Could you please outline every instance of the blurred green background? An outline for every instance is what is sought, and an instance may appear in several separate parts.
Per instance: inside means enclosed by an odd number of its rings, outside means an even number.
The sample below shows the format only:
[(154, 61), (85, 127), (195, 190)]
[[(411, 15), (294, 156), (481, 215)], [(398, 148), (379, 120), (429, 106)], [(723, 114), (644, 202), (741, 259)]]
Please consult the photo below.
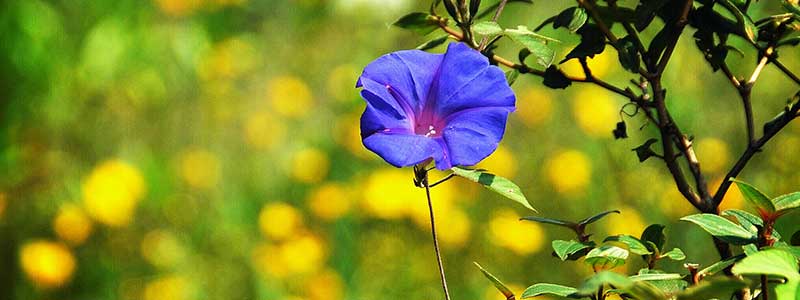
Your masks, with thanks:
[[(411, 169), (394, 169), (361, 146), (357, 121), (364, 105), (353, 85), (363, 66), (384, 53), (414, 47), (426, 40), (388, 25), (411, 10), (426, 11), (429, 1), (335, 0), (258, 1), (254, 0), (53, 1), (27, 0), (0, 3), (0, 230), (0, 299), (432, 299), (441, 297), (423, 190), (413, 188)], [(539, 78), (523, 76), (513, 85), (518, 97), (518, 111), (512, 115), (500, 149), (480, 165), (518, 183), (542, 216), (575, 220), (610, 208), (623, 210), (590, 227), (596, 237), (622, 233), (638, 235), (649, 222), (668, 225), (669, 247), (682, 247), (692, 262), (707, 264), (717, 259), (708, 235), (676, 219), (694, 211), (677, 192), (663, 164), (655, 159), (640, 164), (631, 149), (657, 134), (641, 117), (627, 118), (631, 139), (613, 140), (611, 133), (624, 100), (596, 87), (577, 83), (565, 91), (546, 89)], [(562, 263), (550, 255), (550, 240), (573, 238), (567, 230), (516, 221), (531, 211), (458, 178), (433, 189), (446, 270), (455, 299), (503, 299), (470, 262), (477, 261), (519, 292), (536, 281), (576, 284), (591, 271), (581, 262)], [(714, 189), (746, 145), (739, 97), (722, 74), (714, 74), (694, 45), (689, 31), (681, 40), (666, 77), (670, 108), (685, 131), (695, 136), (695, 148)], [(800, 190), (800, 124), (794, 123), (767, 145), (740, 176), (774, 195)], [(773, 67), (767, 67), (753, 93), (757, 125), (777, 114), (797, 88)], [(570, 5), (571, 1), (538, 1), (533, 5), (509, 5), (500, 23), (508, 27), (523, 24), (532, 27)], [(624, 86), (633, 77), (618, 66), (616, 53), (610, 48), (589, 62), (596, 76)], [(753, 50), (737, 42), (746, 58), (731, 54), (728, 60), (736, 74), (749, 74), (755, 64)], [(547, 27), (543, 32), (564, 41), (554, 46), (563, 58), (578, 38)], [(800, 52), (785, 48), (780, 56), (790, 69), (800, 69)], [(786, 236), (800, 228), (797, 215), (780, 220), (777, 228)], [(722, 206), (749, 209), (734, 188)], [(581, 76), (580, 66), (573, 60), (561, 66), (567, 74)], [(503, 40), (499, 53), (514, 58), (517, 46)], [(635, 272), (643, 264), (633, 256), (627, 265), (615, 270)], [(761, 2), (754, 9), (770, 12), (778, 4)], [(679, 271), (682, 263), (663, 262), (665, 269)]]

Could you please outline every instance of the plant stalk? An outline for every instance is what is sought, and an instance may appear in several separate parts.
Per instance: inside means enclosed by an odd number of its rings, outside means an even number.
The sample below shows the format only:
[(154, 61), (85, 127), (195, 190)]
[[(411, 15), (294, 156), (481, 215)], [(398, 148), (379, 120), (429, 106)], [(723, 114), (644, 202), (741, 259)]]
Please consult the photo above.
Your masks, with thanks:
[(431, 230), (433, 241), (434, 248), (441, 280), (442, 286), (445, 296), (445, 300), (450, 300), (450, 297), (446, 278), (441, 256), (435, 224), (434, 210), (433, 209), (430, 193), (430, 187), (428, 181), (428, 175), (427, 171), (426, 171), (422, 182), (426, 192), (427, 202), (430, 214)]

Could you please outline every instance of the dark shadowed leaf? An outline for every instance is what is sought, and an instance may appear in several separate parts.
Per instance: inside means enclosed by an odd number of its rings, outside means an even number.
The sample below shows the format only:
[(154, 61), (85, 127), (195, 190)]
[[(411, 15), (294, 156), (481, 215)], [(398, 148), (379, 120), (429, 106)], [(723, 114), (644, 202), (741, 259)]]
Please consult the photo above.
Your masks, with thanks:
[(438, 27), (437, 22), (438, 22), (434, 17), (427, 13), (419, 12), (413, 12), (402, 17), (392, 24), (395, 26), (413, 31), (420, 34), (425, 35), (433, 31)]
[(556, 29), (562, 27), (567, 28), (570, 32), (575, 32), (582, 27), (585, 23), (588, 17), (586, 12), (583, 8), (577, 7), (571, 7), (561, 12), (553, 21), (553, 28)]
[(564, 89), (572, 84), (571, 80), (559, 69), (556, 66), (552, 65), (546, 69), (543, 78), (543, 84), (548, 87), (555, 89)]
[(589, 278), (578, 290), (577, 294), (587, 296), (594, 295), (600, 287), (609, 286), (615, 287), (620, 293), (624, 292), (632, 295), (637, 299), (660, 300), (667, 299), (666, 295), (652, 284), (645, 281), (635, 281), (623, 275), (608, 271), (602, 271)]
[(576, 223), (568, 221), (548, 218), (532, 216), (525, 216), (527, 217), (522, 217), (521, 220), (533, 221), (546, 224), (551, 224), (566, 227), (572, 229), (576, 229), (578, 225)]
[(631, 36), (626, 36), (618, 41), (618, 57), (621, 64), (623, 68), (633, 73), (638, 73), (639, 69), (640, 61), (639, 53), (635, 44), (635, 38)]
[(416, 49), (425, 51), (426, 50), (432, 49), (446, 42), (449, 35), (443, 35), (422, 44), (416, 47)]
[(711, 279), (702, 281), (696, 285), (688, 288), (684, 291), (678, 294), (676, 300), (704, 300), (716, 298), (722, 299), (731, 295), (735, 291), (739, 290), (747, 286), (746, 282), (742, 281), (741, 279), (730, 277), (716, 277)]
[(652, 243), (655, 247), (655, 249), (647, 248), (651, 251), (661, 251), (666, 241), (666, 236), (664, 233), (665, 226), (660, 224), (652, 224), (647, 227), (643, 232), (640, 238), (640, 240), (644, 242), (648, 242)]
[(621, 212), (618, 210), (610, 210), (585, 218), (577, 223), (581, 226), (585, 226), (587, 225), (595, 222), (610, 214), (614, 213), (618, 214)]
[(577, 290), (576, 288), (554, 284), (544, 283), (539, 283), (533, 285), (529, 287), (522, 293), (521, 298), (522, 299), (530, 298), (542, 295), (553, 295), (562, 297), (566, 297), (576, 292)]
[(738, 7), (729, 0), (719, 0), (718, 2), (730, 12), (733, 14), (737, 21), (741, 35), (747, 39), (751, 43), (755, 43), (758, 31), (758, 30), (749, 16), (741, 11)]
[(790, 244), (794, 246), (800, 246), (800, 231), (796, 231), (791, 237), (790, 240)]
[(628, 137), (626, 123), (623, 121), (619, 121), (621, 122), (616, 123), (616, 126), (612, 133), (615, 139), (623, 139)]
[(478, 183), (491, 190), (509, 199), (521, 204), (531, 210), (536, 211), (530, 204), (519, 187), (508, 179), (480, 170), (471, 170), (458, 167), (455, 167), (451, 169), (455, 175), (459, 176)]
[(763, 215), (769, 215), (774, 214), (776, 210), (775, 206), (766, 195), (753, 186), (745, 182), (731, 178), (730, 180), (734, 181), (745, 199), (751, 204), (755, 206)]
[(639, 31), (643, 31), (652, 21), (656, 17), (656, 12), (664, 6), (669, 0), (641, 0), (638, 4), (634, 11), (635, 17), (635, 28)]
[(681, 220), (691, 222), (696, 224), (711, 235), (729, 243), (737, 245), (744, 245), (752, 243), (756, 240), (757, 236), (742, 227), (720, 216), (712, 214), (696, 214), (681, 218)]
[(480, 270), (486, 278), (490, 280), (501, 293), (508, 299), (514, 299), (514, 295), (512, 291), (496, 277), (487, 271), (480, 265), (476, 262), (473, 262)]
[(506, 72), (505, 71), (506, 79), (509, 85), (513, 85), (513, 84), (517, 79), (520, 73), (519, 72), (517, 69), (513, 69)]
[(651, 149), (651, 145), (657, 142), (658, 142), (658, 140), (654, 138), (650, 138), (652, 139), (649, 139), (643, 144), (631, 150), (636, 152), (639, 162), (643, 162), (650, 158), (650, 157), (657, 156), (657, 154)]
[(601, 30), (594, 24), (587, 23), (576, 32), (581, 35), (581, 42), (567, 54), (566, 58), (559, 63), (562, 63), (570, 59), (584, 57), (594, 57), (594, 55), (602, 53), (605, 48), (606, 42), (605, 36)]

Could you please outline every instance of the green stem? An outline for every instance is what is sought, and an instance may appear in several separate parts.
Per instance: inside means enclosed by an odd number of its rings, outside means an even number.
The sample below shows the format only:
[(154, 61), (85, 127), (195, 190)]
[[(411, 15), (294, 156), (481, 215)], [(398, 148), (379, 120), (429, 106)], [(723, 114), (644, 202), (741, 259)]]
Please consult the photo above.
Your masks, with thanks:
[(450, 297), (448, 289), (440, 251), (438, 241), (435, 225), (435, 221), (434, 212), (431, 199), (430, 192), (430, 187), (428, 183), (428, 174), (429, 173), (425, 172), (423, 182), (426, 192), (427, 200), (430, 216), (431, 230), (436, 257), (440, 274), (441, 281), (446, 300), (450, 300)]

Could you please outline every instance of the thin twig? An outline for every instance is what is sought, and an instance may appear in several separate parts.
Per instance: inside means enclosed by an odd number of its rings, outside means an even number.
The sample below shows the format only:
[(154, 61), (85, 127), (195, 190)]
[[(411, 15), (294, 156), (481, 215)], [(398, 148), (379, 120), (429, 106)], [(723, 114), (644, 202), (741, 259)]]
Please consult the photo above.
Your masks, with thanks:
[(425, 172), (423, 183), (426, 191), (427, 202), (430, 214), (431, 230), (436, 257), (441, 279), (442, 286), (445, 296), (445, 300), (450, 300), (450, 297), (447, 285), (447, 282), (442, 261), (441, 255), (439, 247), (437, 233), (436, 233), (434, 213), (430, 193), (430, 187), (428, 183), (428, 174), (429, 173)]
[[(501, 0), (494, 15), (491, 20), (493, 22), (497, 22), (508, 0)], [(483, 51), (487, 45), (488, 43), (489, 38), (488, 36), (484, 36), (481, 41), (478, 48), (479, 51)]]
[(778, 67), (782, 72), (795, 82), (795, 83), (800, 84), (800, 78), (779, 61), (778, 59), (773, 56), (773, 57), (770, 58), (770, 62), (774, 65)]

